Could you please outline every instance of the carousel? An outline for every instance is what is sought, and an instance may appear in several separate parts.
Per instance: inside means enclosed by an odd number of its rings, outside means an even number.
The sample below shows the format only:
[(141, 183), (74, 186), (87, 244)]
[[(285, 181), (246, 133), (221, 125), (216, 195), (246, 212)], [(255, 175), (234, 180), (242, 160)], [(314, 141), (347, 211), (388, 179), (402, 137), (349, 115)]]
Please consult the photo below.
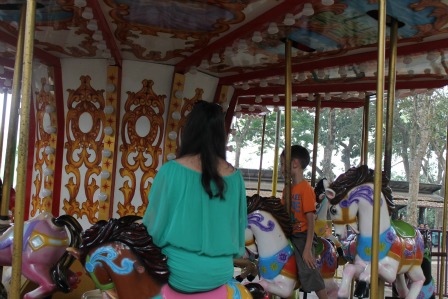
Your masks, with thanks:
[[(369, 276), (371, 298), (384, 298), (383, 284), (403, 272), (415, 279), (406, 298), (415, 298), (423, 284), (420, 266), (423, 254), (415, 248), (417, 268), (402, 269), (393, 263), (394, 277), (382, 277), (380, 239), (385, 224), (380, 210), (382, 171), (390, 174), (392, 118), (395, 98), (448, 86), (448, 66), (445, 53), (448, 49), (448, 0), (442, 0), (217, 0), (201, 1), (187, 0), (143, 1), (121, 0), (2, 0), (0, 4), (0, 90), (2, 99), (0, 131), (1, 164), (3, 168), (0, 219), (0, 266), (4, 266), (2, 280), (10, 298), (80, 298), (90, 291), (120, 289), (118, 281), (94, 272), (95, 266), (111, 253), (96, 250), (96, 261), (89, 247), (79, 252), (80, 245), (92, 239), (101, 247), (98, 230), (112, 225), (116, 239), (127, 235), (127, 229), (143, 234), (147, 231), (134, 221), (144, 215), (153, 179), (163, 163), (176, 158), (182, 127), (195, 102), (203, 100), (220, 104), (226, 114), (226, 126), (229, 131), (233, 119), (244, 114), (267, 115), (277, 106), (284, 110), (286, 149), (291, 129), (291, 109), (302, 107), (315, 109), (317, 127), (321, 108), (365, 108), (373, 98), (377, 106), (375, 164), (382, 165), (383, 111), (386, 116), (384, 166), (372, 169), (371, 191), (372, 260), (367, 274), (353, 263), (357, 279)], [(154, 248), (149, 265), (159, 276), (147, 284), (155, 288), (140, 294), (113, 293), (119, 298), (155, 298), (166, 276), (166, 259)], [(445, 280), (446, 237), (443, 233), (442, 268), (436, 293), (443, 296)], [(243, 298), (256, 298), (257, 286), (252, 283), (245, 287), (235, 286)], [(313, 156), (312, 186), (316, 184), (315, 160)], [(331, 205), (341, 205), (338, 198), (328, 195)], [(366, 163), (367, 149), (364, 145), (361, 164)], [(351, 295), (339, 290), (337, 297), (347, 298)], [(136, 252), (119, 256), (120, 262)], [(150, 247), (154, 244), (142, 244), (127, 247)], [(269, 294), (284, 296), (284, 289)], [(285, 182), (287, 188), (290, 174), (287, 170)], [(344, 287), (350, 286), (350, 281), (343, 280)], [(444, 233), (448, 221), (444, 215)], [(287, 149), (286, 160), (291, 158)]]

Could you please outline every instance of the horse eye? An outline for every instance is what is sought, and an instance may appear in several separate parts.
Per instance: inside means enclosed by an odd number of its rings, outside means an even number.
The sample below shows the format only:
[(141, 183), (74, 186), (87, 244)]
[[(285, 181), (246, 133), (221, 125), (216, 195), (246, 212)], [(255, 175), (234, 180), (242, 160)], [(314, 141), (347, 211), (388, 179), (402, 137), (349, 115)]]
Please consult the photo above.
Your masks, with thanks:
[(336, 215), (337, 213), (337, 211), (335, 207), (333, 206), (330, 207), (330, 212), (332, 215)]

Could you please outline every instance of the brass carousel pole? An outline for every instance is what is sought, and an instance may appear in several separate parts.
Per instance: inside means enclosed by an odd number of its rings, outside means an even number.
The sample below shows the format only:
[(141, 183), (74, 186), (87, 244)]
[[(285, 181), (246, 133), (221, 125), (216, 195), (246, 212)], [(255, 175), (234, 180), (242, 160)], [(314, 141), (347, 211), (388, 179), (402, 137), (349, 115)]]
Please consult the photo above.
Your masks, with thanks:
[(291, 161), (291, 115), (292, 97), (292, 77), (291, 70), (292, 72), (291, 59), (291, 40), (287, 39), (285, 45), (285, 60), (286, 64), (285, 77), (285, 182), (284, 197), (286, 205), (286, 209), (289, 215), (290, 214), (291, 200), (291, 171), (290, 167)]
[[(17, 180), (16, 203), (14, 213), (15, 222), (14, 229), (14, 235), (19, 237), (23, 235), (26, 181), (30, 121), (29, 119), (32, 94), (31, 93), (32, 67), (33, 57), (34, 35), (36, 4), (36, 0), (28, 0), (26, 7), (26, 22), (24, 34), (23, 72), (22, 77), (20, 125), (18, 155)], [(12, 268), (11, 299), (20, 299), (21, 276), (22, 262), (21, 256), (23, 243), (22, 238), (18, 237), (13, 240)]]
[(389, 82), (387, 100), (386, 127), (386, 133), (384, 161), (384, 170), (385, 174), (389, 179), (391, 178), (392, 144), (392, 134), (395, 99), (396, 72), (397, 50), (397, 39), (398, 23), (396, 19), (392, 19), (392, 22), (390, 32), (390, 43), (389, 66), (389, 70), (388, 74)]
[(259, 170), (258, 177), (258, 181), (257, 194), (260, 194), (261, 184), (262, 168), (263, 154), (265, 138), (266, 119), (266, 115), (264, 115), (263, 118), (262, 137), (261, 147), (260, 158)]
[[(441, 260), (440, 277), (438, 281), (439, 286), (438, 284), (439, 299), (443, 299), (445, 279), (445, 267), (447, 252), (446, 244), (447, 240), (446, 230), (447, 230), (448, 217), (447, 212), (448, 214), (448, 177), (447, 173), (448, 169), (448, 149), (446, 155), (446, 162), (445, 179), (444, 202), (443, 213), (442, 236), (442, 244), (441, 249), (442, 251)], [(446, 137), (448, 147), (448, 126), (447, 128), (447, 134)]]
[(10, 190), (11, 190), (14, 174), (16, 148), (19, 106), (20, 108), (20, 96), (22, 72), (25, 24), (26, 10), (26, 5), (22, 5), (18, 36), (16, 58), (14, 68), (12, 94), (9, 115), (9, 120), (7, 142), (6, 147), (5, 160), (9, 161), (8, 165), (5, 165), (3, 179), (2, 197), (0, 212), (0, 219), (5, 220), (9, 219), (8, 213), (9, 207)]
[(276, 130), (275, 143), (274, 162), (272, 180), (272, 196), (278, 197), (277, 196), (277, 188), (278, 174), (279, 146), (280, 139), (281, 125), (281, 112), (277, 110), (276, 123)]
[(386, 21), (386, 0), (379, 0), (378, 37), (378, 54), (377, 77), (376, 104), (377, 110), (376, 109), (375, 146), (375, 158), (374, 181), (374, 202), (373, 207), (374, 211), (373, 215), (372, 232), (372, 250), (371, 273), (371, 298), (384, 298), (384, 286), (380, 294), (378, 282), (379, 252), (379, 235), (381, 194), (382, 178), (382, 143), (383, 113), (384, 72), (385, 53)]
[(315, 187), (316, 181), (316, 175), (317, 161), (317, 157), (319, 133), (319, 124), (320, 120), (321, 104), (321, 97), (318, 93), (317, 98), (315, 116), (314, 131), (313, 152), (312, 165), (312, 169), (311, 186)]
[(370, 95), (366, 92), (363, 113), (363, 118), (362, 139), (362, 151), (361, 156), (360, 165), (367, 165), (368, 161), (368, 141), (369, 123), (369, 119), (370, 99)]

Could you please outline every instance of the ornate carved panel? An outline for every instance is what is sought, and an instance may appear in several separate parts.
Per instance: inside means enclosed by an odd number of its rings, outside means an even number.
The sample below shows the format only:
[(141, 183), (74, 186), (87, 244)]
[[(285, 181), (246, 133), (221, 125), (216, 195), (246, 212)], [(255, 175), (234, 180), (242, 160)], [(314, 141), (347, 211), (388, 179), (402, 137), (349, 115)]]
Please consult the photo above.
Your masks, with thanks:
[(30, 214), (32, 217), (39, 213), (46, 212), (51, 212), (52, 207), (54, 180), (53, 178), (55, 162), (55, 158), (54, 154), (57, 136), (57, 122), (56, 103), (54, 93), (51, 86), (47, 83), (46, 78), (41, 78), (41, 90), (36, 93), (36, 113), (37, 131), (35, 145), (35, 159), (34, 168), (37, 173), (33, 182), (37, 193), (31, 196), (31, 207)]
[[(156, 174), (156, 170), (159, 165), (159, 157), (162, 153), (161, 145), (163, 140), (164, 124), (163, 115), (165, 110), (164, 95), (156, 95), (152, 88), (154, 82), (151, 80), (143, 80), (141, 90), (136, 93), (127, 91), (128, 96), (124, 106), (124, 113), (121, 124), (121, 134), (122, 144), (120, 147), (122, 168), (120, 170), (120, 174), (123, 178), (127, 179), (119, 189), (123, 193), (124, 199), (124, 203), (118, 203), (118, 209), (117, 213), (121, 216), (132, 214), (136, 214), (142, 216), (146, 208), (148, 201), (148, 196), (152, 181)], [(132, 201), (138, 195), (141, 199), (143, 204), (137, 208)], [(136, 173), (141, 173), (141, 176), (137, 176)]]
[[(102, 157), (101, 153), (103, 149), (103, 141), (105, 137), (104, 129), (106, 126), (106, 118), (104, 113), (105, 101), (103, 96), (104, 90), (95, 90), (90, 84), (91, 78), (88, 76), (80, 76), (81, 85), (75, 90), (68, 89), (69, 95), (67, 105), (68, 110), (66, 118), (65, 132), (67, 140), (65, 144), (66, 151), (66, 162), (65, 171), (70, 177), (67, 184), (65, 185), (69, 192), (69, 198), (63, 200), (63, 210), (70, 215), (76, 215), (80, 218), (85, 215), (90, 223), (94, 223), (98, 220), (96, 216), (99, 208), (99, 201), (94, 199), (94, 194), (99, 188), (96, 178), (100, 174)], [(85, 198), (79, 198), (80, 194), (80, 188), (83, 188)]]

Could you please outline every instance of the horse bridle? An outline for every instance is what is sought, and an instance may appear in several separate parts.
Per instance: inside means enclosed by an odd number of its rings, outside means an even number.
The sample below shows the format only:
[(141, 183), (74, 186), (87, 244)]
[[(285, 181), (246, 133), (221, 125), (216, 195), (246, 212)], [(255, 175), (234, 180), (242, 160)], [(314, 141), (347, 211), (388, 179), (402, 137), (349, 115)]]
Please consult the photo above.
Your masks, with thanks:
[[(332, 219), (333, 224), (337, 224), (341, 225), (346, 224), (350, 224), (357, 223), (357, 218), (356, 216), (352, 218), (350, 217), (349, 212), (349, 208), (347, 207), (341, 207), (341, 210), (342, 216), (341, 220), (334, 220)], [(334, 206), (331, 206), (330, 209), (330, 213), (334, 215), (335, 215), (335, 213)]]

